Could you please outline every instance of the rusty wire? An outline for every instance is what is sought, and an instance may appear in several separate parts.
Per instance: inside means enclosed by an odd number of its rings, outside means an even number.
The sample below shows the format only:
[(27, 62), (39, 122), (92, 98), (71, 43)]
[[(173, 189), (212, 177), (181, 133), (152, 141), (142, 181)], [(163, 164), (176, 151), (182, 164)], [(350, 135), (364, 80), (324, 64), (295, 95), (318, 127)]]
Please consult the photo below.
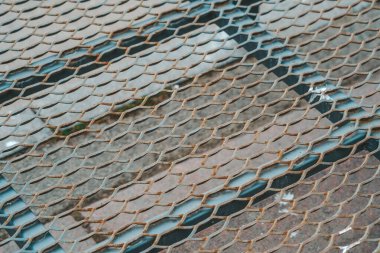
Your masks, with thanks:
[(5, 252), (244, 252), (374, 252), (379, 251), (380, 191), (378, 130), (380, 126), (378, 111), (380, 68), (379, 50), (380, 6), (376, 1), (343, 0), (253, 1), (238, 0), (134, 1), (54, 1), (6, 1), (0, 4), (0, 169), (0, 249)]

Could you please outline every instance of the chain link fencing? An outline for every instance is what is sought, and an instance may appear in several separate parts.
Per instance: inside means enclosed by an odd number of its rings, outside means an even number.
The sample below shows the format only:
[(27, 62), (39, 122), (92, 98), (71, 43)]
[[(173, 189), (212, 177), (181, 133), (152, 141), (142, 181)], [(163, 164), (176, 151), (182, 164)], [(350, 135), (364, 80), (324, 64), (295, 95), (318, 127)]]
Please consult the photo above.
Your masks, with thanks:
[(133, 1), (3, 1), (0, 8), (0, 251), (9, 252), (346, 252), (380, 252), (380, 202), (379, 139), (380, 121), (378, 108), (380, 71), (380, 6), (378, 1), (362, 0), (284, 0), (255, 1), (239, 0), (153, 0)]

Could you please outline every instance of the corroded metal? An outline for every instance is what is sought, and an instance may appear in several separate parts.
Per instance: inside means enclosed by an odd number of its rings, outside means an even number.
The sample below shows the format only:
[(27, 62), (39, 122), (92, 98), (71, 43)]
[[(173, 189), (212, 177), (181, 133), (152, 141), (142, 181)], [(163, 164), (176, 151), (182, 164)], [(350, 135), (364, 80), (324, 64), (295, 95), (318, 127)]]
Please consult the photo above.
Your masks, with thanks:
[(136, 1), (121, 2), (73, 1), (39, 2), (35, 1), (5, 2), (0, 5), (0, 125), (0, 221), (1, 249), (6, 252), (191, 252), (294, 251), (317, 252), (325, 250), (375, 252), (379, 249), (379, 134), (380, 120), (378, 110), (380, 6), (376, 1), (343, 0), (257, 1), (234, 0)]

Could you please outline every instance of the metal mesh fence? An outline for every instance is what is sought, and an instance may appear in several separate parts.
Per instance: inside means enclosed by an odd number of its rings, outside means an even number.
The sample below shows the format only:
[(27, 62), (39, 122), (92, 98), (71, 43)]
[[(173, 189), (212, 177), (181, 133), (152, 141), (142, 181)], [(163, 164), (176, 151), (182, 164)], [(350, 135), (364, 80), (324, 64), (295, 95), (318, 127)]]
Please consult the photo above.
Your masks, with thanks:
[(378, 189), (379, 181), (378, 160), (367, 153), (362, 151), (348, 158), (332, 164), (327, 169), (304, 180), (299, 184), (283, 189), (276, 194), (225, 219), (194, 235), (183, 244), (172, 248), (172, 252), (193, 252), (197, 251), (212, 252), (219, 250), (226, 252), (241, 252), (249, 250), (255, 252), (271, 251), (280, 252), (375, 252), (378, 246), (379, 236), (379, 211), (378, 207), (379, 203)]
[(380, 252), (379, 116), (378, 111), (380, 68), (379, 50), (380, 6), (376, 1), (343, 0), (255, 1), (236, 0), (134, 1), (18, 1), (5, 1), (0, 4), (0, 250), (7, 252), (274, 252)]

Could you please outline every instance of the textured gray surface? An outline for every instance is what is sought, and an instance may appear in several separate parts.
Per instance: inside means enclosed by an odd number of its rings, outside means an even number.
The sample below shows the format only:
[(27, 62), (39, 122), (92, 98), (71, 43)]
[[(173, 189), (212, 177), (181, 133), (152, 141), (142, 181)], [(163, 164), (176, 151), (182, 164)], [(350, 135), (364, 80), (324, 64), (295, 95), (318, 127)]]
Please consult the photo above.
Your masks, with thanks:
[[(21, 100), (0, 109), (0, 122), (7, 125), (0, 130), (0, 149), (21, 143), (30, 152), (25, 156), (13, 152), (22, 150), (16, 147), (5, 155), (14, 154), (0, 163), (4, 175), (47, 225), (55, 237), (60, 239), (64, 250), (81, 251), (106, 238), (102, 233), (115, 231), (135, 222), (143, 222), (167, 210), (173, 202), (178, 202), (191, 194), (200, 194), (223, 184), (226, 178), (248, 168), (255, 169), (273, 161), (286, 149), (296, 144), (308, 144), (326, 134), (331, 124), (306, 104), (297, 100), (298, 96), (275, 76), (249, 57), (245, 62), (235, 63), (246, 51), (236, 49), (237, 44), (227, 39), (226, 33), (216, 33), (217, 27), (212, 25), (193, 38), (178, 37), (145, 52), (137, 57), (129, 56), (83, 76), (76, 76), (61, 84), (38, 93), (31, 101)], [(286, 41), (290, 48), (348, 94), (368, 111), (376, 109), (379, 96), (377, 91), (380, 65), (374, 54), (379, 47), (378, 30), (379, 20), (371, 20), (379, 15), (379, 9), (357, 15), (359, 10), (371, 4), (366, 1), (305, 1), (269, 1), (262, 4), (260, 22), (280, 37), (294, 36)], [(259, 252), (277, 246), (281, 241), (296, 238), (304, 243), (303, 251), (319, 251), (325, 247), (334, 225), (327, 225), (327, 231), (310, 238), (299, 238), (303, 233), (295, 229), (290, 233), (279, 229), (274, 237), (269, 236), (251, 247)], [(203, 245), (201, 250), (215, 250), (234, 236), (203, 239), (216, 229), (212, 227), (199, 235), (202, 239), (192, 240)], [(39, 55), (46, 44), (25, 50), (23, 58), (13, 62), (11, 68), (26, 63), (28, 57)], [(91, 121), (85, 130), (65, 136), (59, 131), (80, 121)], [(335, 249), (355, 243), (359, 228), (351, 235), (333, 242)], [(256, 223), (246, 234), (249, 241), (268, 224), (266, 219), (263, 224)], [(253, 223), (258, 218), (255, 207), (239, 223)], [(154, 98), (147, 99), (141, 104), (125, 104), (132, 99), (137, 100), (161, 90)], [(125, 19), (100, 28), (106, 30), (125, 26)], [(284, 191), (264, 204), (276, 203), (290, 194)], [(61, 45), (52, 45), (52, 49), (41, 57), (49, 55), (59, 47), (63, 49), (71, 43), (71, 39)], [(377, 208), (371, 208), (370, 214), (361, 218), (364, 222), (377, 215)], [(273, 220), (281, 213), (281, 209), (263, 215)], [(245, 247), (240, 245), (227, 246), (227, 251), (241, 251)], [(157, 13), (175, 5), (158, 3)], [(92, 9), (101, 17), (109, 6)], [(310, 196), (310, 201), (305, 200), (305, 209), (312, 209), (314, 198)], [(145, 6), (136, 6), (136, 15), (144, 15)], [(193, 244), (179, 249), (187, 252), (197, 249)], [(330, 220), (332, 212), (326, 211), (321, 218)], [(313, 233), (315, 226), (306, 227), (305, 234)], [(298, 213), (296, 220), (311, 218)], [(284, 222), (284, 226), (293, 226), (297, 221)], [(63, 40), (66, 35), (63, 31), (56, 39)], [(52, 137), (32, 149), (33, 144)], [(362, 250), (374, 249), (372, 243)], [(100, 32), (90, 26), (88, 32)], [(117, 20), (117, 15), (103, 16)], [(248, 166), (242, 161), (251, 157)], [(376, 186), (371, 186), (370, 191), (376, 191)], [(96, 121), (91, 119), (107, 115)], [(59, 213), (59, 217), (47, 217)], [(266, 153), (255, 157), (260, 152)], [(296, 190), (289, 192), (296, 195)], [(178, 160), (187, 157), (185, 161)]]
[(183, 244), (166, 252), (213, 252), (217, 250), (224, 252), (312, 252), (337, 252), (341, 253), (354, 252), (378, 252), (380, 248), (379, 240), (380, 236), (379, 206), (380, 200), (379, 194), (375, 196), (371, 194), (379, 192), (380, 172), (379, 162), (376, 158), (369, 156), (367, 152), (360, 152), (355, 156), (328, 168), (266, 199), (223, 221), (211, 226), (187, 239)]
[(28, 106), (30, 101), (22, 100), (18, 100), (13, 103), (6, 106), (1, 106), (0, 109), (0, 159), (10, 155), (25, 148), (29, 147), (48, 138), (52, 135), (52, 131), (46, 127), (44, 121), (37, 117), (37, 116)]

